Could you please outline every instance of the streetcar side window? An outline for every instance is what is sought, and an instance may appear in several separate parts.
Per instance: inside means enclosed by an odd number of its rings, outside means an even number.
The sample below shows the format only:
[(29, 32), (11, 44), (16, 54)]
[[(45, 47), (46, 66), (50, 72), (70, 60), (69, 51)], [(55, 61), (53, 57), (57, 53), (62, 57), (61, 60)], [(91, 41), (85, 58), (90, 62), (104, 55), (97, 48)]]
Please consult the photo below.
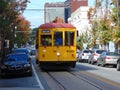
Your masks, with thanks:
[(57, 46), (62, 46), (63, 45), (62, 32), (54, 32), (54, 45)]
[(50, 35), (41, 35), (41, 45), (44, 46), (51, 46), (52, 44), (52, 36)]
[(74, 44), (74, 32), (66, 31), (65, 34), (65, 46), (75, 45)]

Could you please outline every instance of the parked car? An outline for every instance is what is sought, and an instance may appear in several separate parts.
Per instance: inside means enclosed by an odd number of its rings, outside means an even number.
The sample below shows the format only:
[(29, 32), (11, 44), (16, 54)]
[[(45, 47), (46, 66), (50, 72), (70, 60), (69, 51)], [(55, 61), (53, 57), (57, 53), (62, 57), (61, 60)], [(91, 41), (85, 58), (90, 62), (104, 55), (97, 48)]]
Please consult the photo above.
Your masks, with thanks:
[(78, 56), (78, 61), (81, 62), (88, 62), (89, 55), (93, 52), (91, 50), (85, 49), (86, 50), (82, 50), (82, 51)]
[(120, 71), (120, 57), (117, 61), (117, 71)]
[(34, 49), (32, 49), (30, 53), (31, 55), (35, 55), (36, 54), (36, 50)]
[(4, 58), (3, 63), (1, 67), (1, 75), (2, 77), (11, 75), (15, 74), (13, 75), (18, 74), (16, 75), (22, 74), (26, 74), (31, 76), (32, 75), (32, 71), (31, 60), (27, 58), (29, 57), (25, 54), (23, 53), (13, 53), (15, 54), (10, 54), (6, 55), (5, 60)]
[(98, 67), (100, 65), (104, 67), (106, 65), (111, 65), (116, 66), (117, 64), (117, 60), (119, 59), (120, 55), (119, 53), (113, 52), (103, 52), (99, 57), (97, 61), (97, 62)]
[(76, 57), (78, 61), (79, 55), (81, 52), (80, 50), (79, 50), (76, 51)]
[(13, 48), (12, 53), (19, 53), (23, 52), (24, 53), (29, 54), (29, 50), (26, 48), (17, 48), (15, 49), (14, 50)]
[(89, 57), (88, 62), (89, 64), (93, 64), (97, 63), (97, 60), (101, 53), (102, 55), (102, 52), (106, 52), (106, 50), (97, 49), (93, 49), (95, 50), (92, 50), (92, 53)]
[(29, 58), (31, 58), (30, 55), (30, 53), (28, 49), (26, 48), (15, 48), (17, 49), (13, 49), (12, 52), (13, 53), (23, 53), (27, 54)]

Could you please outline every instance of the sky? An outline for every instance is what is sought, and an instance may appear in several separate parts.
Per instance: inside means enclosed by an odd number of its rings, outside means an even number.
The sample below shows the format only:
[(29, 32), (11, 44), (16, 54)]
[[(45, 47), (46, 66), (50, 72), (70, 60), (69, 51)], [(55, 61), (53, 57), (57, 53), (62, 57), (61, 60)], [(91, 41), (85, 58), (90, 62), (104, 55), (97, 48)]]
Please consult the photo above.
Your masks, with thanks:
[[(44, 9), (43, 11), (45, 2), (50, 2), (48, 3), (53, 2), (64, 2), (67, 0), (28, 0), (31, 2), (27, 4), (27, 7), (23, 14), (23, 15), (26, 19), (27, 20), (30, 22), (31, 28), (35, 28), (39, 26), (41, 26), (39, 25), (44, 23)], [(93, 6), (94, 4), (94, 0), (88, 0), (88, 4), (89, 6)], [(38, 10), (29, 10), (31, 9), (40, 9)]]

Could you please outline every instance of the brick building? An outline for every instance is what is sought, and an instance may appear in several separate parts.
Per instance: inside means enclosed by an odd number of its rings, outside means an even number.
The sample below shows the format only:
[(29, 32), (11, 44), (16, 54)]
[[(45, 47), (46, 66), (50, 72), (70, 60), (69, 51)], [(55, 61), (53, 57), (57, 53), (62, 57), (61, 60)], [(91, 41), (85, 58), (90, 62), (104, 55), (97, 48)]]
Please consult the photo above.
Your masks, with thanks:
[(66, 0), (69, 1), (71, 10), (71, 14), (72, 13), (78, 9), (79, 7), (84, 6), (88, 6), (88, 0)]

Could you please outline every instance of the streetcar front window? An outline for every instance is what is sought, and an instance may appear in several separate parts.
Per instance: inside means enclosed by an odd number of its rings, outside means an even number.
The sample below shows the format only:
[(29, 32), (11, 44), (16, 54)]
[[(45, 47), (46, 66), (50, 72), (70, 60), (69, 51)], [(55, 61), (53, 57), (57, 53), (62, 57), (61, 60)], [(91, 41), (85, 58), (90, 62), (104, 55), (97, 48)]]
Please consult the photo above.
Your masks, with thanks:
[(54, 45), (57, 46), (62, 46), (63, 45), (62, 32), (54, 32)]
[(69, 46), (74, 45), (74, 32), (66, 31), (65, 34), (65, 46)]
[(41, 35), (41, 45), (44, 46), (51, 46), (52, 44), (52, 36), (50, 35)]

